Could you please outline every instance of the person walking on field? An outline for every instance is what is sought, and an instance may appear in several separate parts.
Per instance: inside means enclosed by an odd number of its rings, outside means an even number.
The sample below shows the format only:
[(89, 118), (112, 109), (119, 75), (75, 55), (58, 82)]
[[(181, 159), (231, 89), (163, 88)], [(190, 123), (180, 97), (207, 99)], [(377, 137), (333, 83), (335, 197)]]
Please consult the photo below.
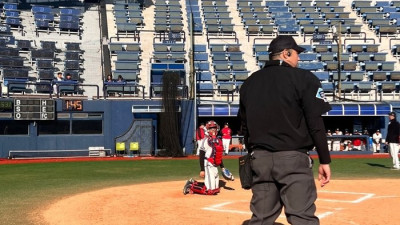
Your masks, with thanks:
[(228, 155), (229, 151), (229, 148), (232, 136), (232, 131), (229, 127), (229, 124), (225, 122), (224, 127), (221, 131), (222, 137), (223, 146), (225, 155)]
[(321, 115), (332, 109), (325, 97), (318, 78), (309, 71), (297, 68), (300, 53), (306, 50), (297, 45), (292, 36), (278, 36), (270, 43), (268, 51), (270, 59), (262, 69), (250, 75), (240, 88), (240, 103), (238, 116), (241, 122), (241, 128), (245, 138), (245, 143), (251, 153), (251, 166), (253, 177), (250, 207), (252, 214), (249, 225), (272, 225), (281, 213), (283, 206), (289, 223), (296, 225), (314, 225), (319, 224), (319, 219), (315, 215), (317, 194), (312, 169), (313, 162), (307, 153), (315, 146), (318, 154), (320, 163), (318, 171), (321, 188), (330, 182), (331, 172), (329, 163), (331, 162), (323, 120)]
[(398, 121), (396, 119), (396, 113), (394, 112), (390, 112), (389, 115), (389, 122), (387, 134), (386, 139), (386, 144), (389, 148), (389, 152), (391, 156), (393, 161), (393, 165), (392, 169), (396, 170), (400, 169), (398, 153), (399, 153), (399, 145), (400, 129), (400, 125)]

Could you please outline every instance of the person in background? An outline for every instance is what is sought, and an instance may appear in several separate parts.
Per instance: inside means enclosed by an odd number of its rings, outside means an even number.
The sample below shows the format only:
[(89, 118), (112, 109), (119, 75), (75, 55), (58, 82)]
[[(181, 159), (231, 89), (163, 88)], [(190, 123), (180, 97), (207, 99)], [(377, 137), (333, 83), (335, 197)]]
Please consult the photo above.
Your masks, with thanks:
[(206, 130), (203, 128), (205, 128), (204, 123), (200, 123), (200, 126), (196, 129), (196, 133), (197, 149), (196, 154), (198, 157), (200, 153), (201, 143), (203, 138), (204, 140)]
[[(362, 142), (361, 138), (356, 138), (352, 139), (353, 150), (354, 149), (359, 150), (361, 151), (362, 147)], [(358, 130), (355, 130), (354, 135), (357, 136), (361, 135)], [(352, 149), (348, 149), (351, 150), (352, 150)]]
[(380, 150), (382, 139), (382, 134), (381, 134), (379, 129), (372, 135), (373, 143), (373, 149), (374, 153), (376, 153), (380, 152)]
[[(351, 139), (345, 139), (343, 142), (343, 143), (344, 146), (343, 151), (348, 151), (352, 149), (352, 143)], [(349, 129), (345, 129), (345, 134), (343, 135), (348, 136), (352, 136), (352, 134), (347, 130)]]
[(124, 82), (124, 80), (122, 76), (123, 75), (118, 75), (117, 83), (118, 82)]
[(69, 72), (68, 74), (67, 72), (65, 81), (72, 81), (72, 76)]
[(398, 121), (396, 119), (396, 113), (394, 112), (390, 112), (389, 115), (389, 123), (387, 131), (386, 141), (386, 145), (388, 145), (390, 155), (391, 155), (393, 163), (393, 165), (392, 169), (394, 170), (398, 170), (400, 169), (398, 152), (399, 154), (399, 143), (400, 129), (400, 125)]
[(332, 151), (332, 138), (329, 137), (332, 137), (332, 134), (330, 130), (327, 130), (327, 138), (328, 150), (331, 151)]
[(221, 131), (222, 137), (223, 146), (224, 150), (224, 154), (227, 155), (228, 155), (229, 151), (229, 148), (232, 136), (232, 131), (229, 127), (229, 124), (225, 122), (224, 127)]
[(113, 82), (112, 75), (108, 74), (110, 75), (107, 75), (106, 82)]
[[(332, 151), (341, 151), (341, 140), (343, 139), (339, 138), (333, 138), (332, 141)], [(332, 136), (334, 136), (343, 135), (343, 134), (338, 127), (333, 134)]]
[(53, 81), (53, 93), (56, 94), (57, 94), (57, 85), (55, 83), (57, 82), (64, 81), (63, 75), (62, 72), (58, 72), (56, 77)]

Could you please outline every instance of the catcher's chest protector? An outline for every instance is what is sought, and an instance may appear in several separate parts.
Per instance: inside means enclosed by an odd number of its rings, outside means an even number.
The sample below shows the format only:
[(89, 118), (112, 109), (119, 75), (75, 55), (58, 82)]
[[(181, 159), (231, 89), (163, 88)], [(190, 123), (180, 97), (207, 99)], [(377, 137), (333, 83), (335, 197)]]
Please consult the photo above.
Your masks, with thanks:
[(214, 139), (210, 138), (208, 141), (208, 143), (212, 148), (212, 153), (208, 159), (207, 160), (211, 163), (216, 166), (218, 166), (222, 163), (223, 149), (222, 141), (221, 140), (216, 138)]

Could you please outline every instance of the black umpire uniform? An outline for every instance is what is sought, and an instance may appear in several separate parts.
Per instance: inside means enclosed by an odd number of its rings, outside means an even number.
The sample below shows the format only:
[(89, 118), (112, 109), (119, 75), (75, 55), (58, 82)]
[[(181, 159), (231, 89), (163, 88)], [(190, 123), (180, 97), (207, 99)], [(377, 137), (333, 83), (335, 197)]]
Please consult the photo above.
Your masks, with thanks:
[[(317, 150), (321, 164), (329, 164), (331, 161), (328, 149), (324, 124), (321, 115), (331, 109), (326, 100), (319, 81), (316, 76), (309, 71), (293, 67), (282, 60), (267, 61), (264, 68), (252, 74), (242, 85), (240, 91), (240, 101), (239, 116), (243, 133), (245, 137), (245, 143), (253, 153), (252, 162), (253, 177), (252, 196), (250, 207), (253, 214), (249, 224), (273, 224), (281, 212), (283, 205), (289, 224), (319, 224), (319, 220), (315, 215), (316, 208), (314, 203), (317, 197), (315, 184), (312, 169), (312, 161), (307, 153), (315, 146)], [(277, 48), (281, 51), (285, 49), (293, 49), (299, 53), (305, 50), (297, 45), (291, 36), (279, 36), (270, 45), (270, 54), (277, 52), (272, 48)]]

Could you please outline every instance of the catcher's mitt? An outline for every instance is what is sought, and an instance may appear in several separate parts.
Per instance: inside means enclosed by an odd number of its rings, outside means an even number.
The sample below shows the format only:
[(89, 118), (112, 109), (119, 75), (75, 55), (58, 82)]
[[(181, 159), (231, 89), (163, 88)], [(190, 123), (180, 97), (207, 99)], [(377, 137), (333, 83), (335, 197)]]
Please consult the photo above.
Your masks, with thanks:
[(225, 179), (230, 181), (234, 181), (234, 177), (231, 172), (227, 169), (226, 168), (222, 168), (222, 175), (224, 178)]

